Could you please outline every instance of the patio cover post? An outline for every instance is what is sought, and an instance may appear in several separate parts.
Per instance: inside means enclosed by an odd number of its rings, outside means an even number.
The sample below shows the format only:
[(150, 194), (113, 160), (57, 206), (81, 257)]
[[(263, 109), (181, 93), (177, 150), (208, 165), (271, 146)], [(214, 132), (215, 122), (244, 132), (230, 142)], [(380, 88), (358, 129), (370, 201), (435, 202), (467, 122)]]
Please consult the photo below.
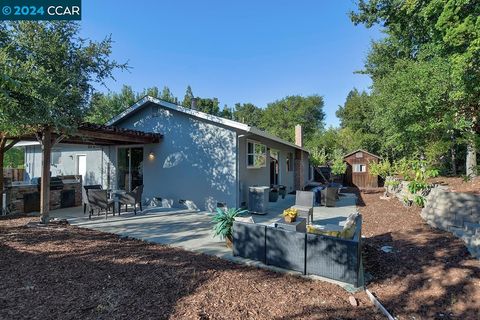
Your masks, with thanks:
[(51, 128), (46, 128), (43, 133), (42, 142), (42, 168), (40, 198), (40, 204), (41, 222), (44, 224), (48, 224), (49, 220), (50, 198), (50, 174), (51, 156), (52, 136), (52, 132)]

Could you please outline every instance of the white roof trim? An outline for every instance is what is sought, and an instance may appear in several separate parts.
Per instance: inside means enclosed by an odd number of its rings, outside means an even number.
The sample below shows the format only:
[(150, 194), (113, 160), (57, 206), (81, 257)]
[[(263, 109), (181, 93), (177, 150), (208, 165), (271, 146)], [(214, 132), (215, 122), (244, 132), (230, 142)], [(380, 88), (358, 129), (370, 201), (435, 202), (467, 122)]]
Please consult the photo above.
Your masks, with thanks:
[(106, 123), (109, 125), (114, 125), (127, 116), (138, 109), (144, 106), (146, 103), (151, 102), (176, 111), (194, 116), (198, 118), (206, 120), (232, 128), (244, 131), (288, 146), (308, 152), (309, 151), (292, 143), (279, 138), (255, 127), (246, 125), (246, 124), (231, 120), (205, 113), (197, 110), (191, 109), (149, 96), (145, 96), (129, 108)]
[(14, 146), (14, 147), (18, 147), (33, 146), (39, 145), (41, 144), (37, 141), (21, 141), (17, 142)]

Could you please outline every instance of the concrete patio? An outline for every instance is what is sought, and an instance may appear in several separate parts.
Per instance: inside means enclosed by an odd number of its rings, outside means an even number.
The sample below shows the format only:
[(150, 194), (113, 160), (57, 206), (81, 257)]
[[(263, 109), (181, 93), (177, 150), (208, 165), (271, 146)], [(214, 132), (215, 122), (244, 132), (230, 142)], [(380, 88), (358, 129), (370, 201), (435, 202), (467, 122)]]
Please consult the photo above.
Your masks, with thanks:
[[(201, 211), (193, 211), (187, 209), (148, 207), (135, 216), (132, 212), (118, 214), (113, 217), (110, 213), (105, 220), (105, 215), (93, 216), (90, 221), (87, 214), (83, 215), (83, 206), (52, 211), (49, 215), (53, 218), (66, 218), (71, 225), (138, 239), (150, 242), (178, 247), (191, 251), (212, 255), (238, 263), (269, 269), (279, 272), (301, 275), (301, 273), (266, 265), (260, 262), (233, 256), (231, 249), (227, 248), (225, 242), (218, 238), (214, 238), (212, 230), (213, 225), (211, 221), (214, 214), (209, 212)], [(356, 210), (356, 196), (352, 194), (342, 194), (336, 203), (336, 207), (314, 207), (313, 216), (313, 222), (320, 224), (337, 224), (345, 219), (348, 215)], [(283, 199), (279, 198), (277, 202), (269, 203), (268, 214), (264, 215), (253, 215), (255, 223), (270, 224), (281, 218), (282, 211), (295, 203), (295, 195), (288, 195)], [(318, 276), (310, 275), (309, 278), (317, 279), (337, 284), (349, 291), (357, 290), (350, 285)]]
[[(105, 220), (105, 215), (93, 216), (90, 221), (87, 214), (83, 215), (83, 207), (75, 207), (56, 210), (49, 215), (53, 218), (66, 218), (70, 224), (79, 227), (92, 229), (161, 244), (165, 244), (232, 260), (238, 260), (232, 256), (232, 251), (225, 246), (225, 242), (213, 236), (211, 220), (214, 214), (207, 212), (193, 212), (187, 209), (147, 207), (135, 216), (132, 212), (118, 214), (113, 217), (110, 213)], [(352, 194), (344, 194), (338, 199), (336, 207), (314, 207), (314, 223), (331, 224), (344, 220), (346, 216), (356, 210), (356, 196)], [(255, 223), (270, 224), (281, 218), (282, 211), (295, 203), (295, 195), (288, 195), (283, 199), (269, 203), (268, 215), (253, 215)]]

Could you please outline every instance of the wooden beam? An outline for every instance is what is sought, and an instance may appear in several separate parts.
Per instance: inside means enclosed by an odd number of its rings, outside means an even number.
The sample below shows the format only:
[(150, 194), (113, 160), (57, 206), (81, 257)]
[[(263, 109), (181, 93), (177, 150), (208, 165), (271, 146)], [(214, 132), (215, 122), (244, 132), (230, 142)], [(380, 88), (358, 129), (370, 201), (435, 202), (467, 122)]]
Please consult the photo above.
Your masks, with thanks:
[(41, 223), (48, 224), (49, 220), (50, 198), (50, 172), (51, 158), (52, 136), (52, 132), (51, 128), (46, 128), (43, 133), (42, 138), (42, 168), (40, 197)]
[(5, 152), (12, 148), (12, 147), (21, 140), (18, 139), (12, 139), (14, 140), (10, 141), (8, 145), (6, 145), (4, 150)]
[(159, 140), (151, 137), (145, 136), (138, 136), (138, 137), (114, 133), (98, 132), (87, 130), (81, 129), (75, 134), (79, 136), (89, 137), (97, 139), (102, 139), (123, 142), (135, 143), (146, 144), (155, 143)]

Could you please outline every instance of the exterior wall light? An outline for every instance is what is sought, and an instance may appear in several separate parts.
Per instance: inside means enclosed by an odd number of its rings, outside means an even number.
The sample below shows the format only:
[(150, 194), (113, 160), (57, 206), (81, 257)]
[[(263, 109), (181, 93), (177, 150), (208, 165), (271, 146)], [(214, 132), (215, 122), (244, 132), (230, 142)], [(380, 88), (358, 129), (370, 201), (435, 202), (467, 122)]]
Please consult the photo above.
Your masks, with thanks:
[(150, 151), (149, 155), (148, 153), (148, 159), (150, 160), (154, 160), (155, 159), (155, 155), (153, 151)]

